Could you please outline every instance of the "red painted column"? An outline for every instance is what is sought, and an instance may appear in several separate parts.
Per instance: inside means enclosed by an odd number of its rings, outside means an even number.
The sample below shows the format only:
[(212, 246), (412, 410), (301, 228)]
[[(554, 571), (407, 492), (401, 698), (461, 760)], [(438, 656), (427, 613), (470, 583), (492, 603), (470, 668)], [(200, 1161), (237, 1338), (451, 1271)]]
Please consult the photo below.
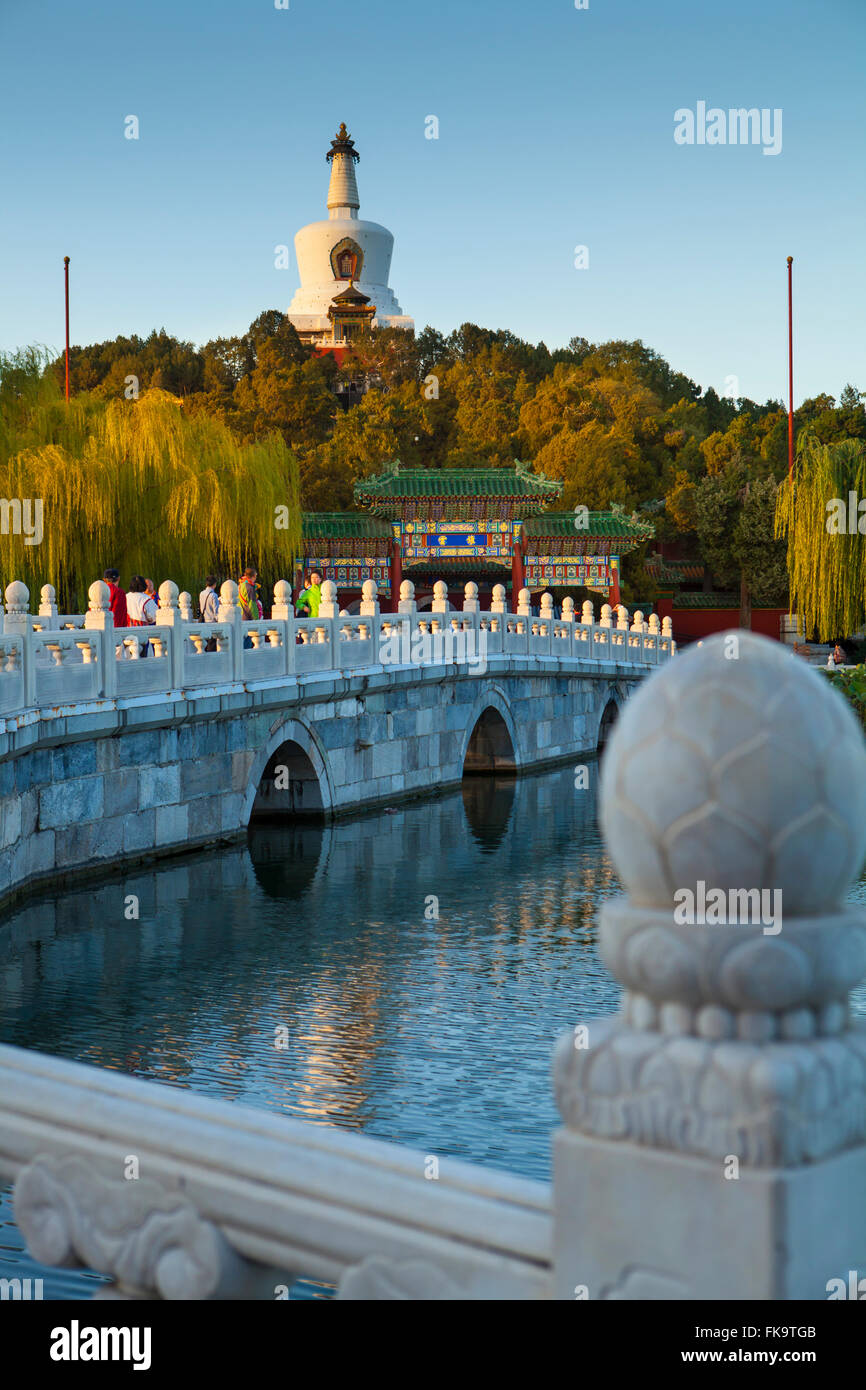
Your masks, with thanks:
[(514, 541), (512, 551), (512, 612), (516, 612), (518, 607), (518, 598), (520, 590), (525, 587), (524, 559), (519, 539)]
[(402, 542), (395, 539), (392, 543), (392, 550), (390, 566), (391, 596), (391, 613), (397, 613), (400, 594), (400, 588), (402, 581)]
[(619, 556), (611, 556), (609, 561), (611, 578), (610, 591), (610, 605), (615, 608), (621, 601), (620, 593), (619, 570)]

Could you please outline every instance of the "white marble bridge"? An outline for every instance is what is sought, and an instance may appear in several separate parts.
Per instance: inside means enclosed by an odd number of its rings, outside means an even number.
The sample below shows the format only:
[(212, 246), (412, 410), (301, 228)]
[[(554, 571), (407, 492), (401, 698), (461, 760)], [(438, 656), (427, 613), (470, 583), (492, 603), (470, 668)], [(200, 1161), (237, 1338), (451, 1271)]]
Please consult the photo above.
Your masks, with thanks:
[(252, 816), (267, 814), (337, 814), (458, 784), (466, 771), (521, 770), (596, 752), (627, 694), (653, 667), (671, 657), (675, 644), (656, 620), (605, 608), (595, 622), (590, 605), (555, 619), (548, 595), (534, 617), (525, 591), (519, 613), (510, 614), (498, 593), (491, 612), (480, 612), (473, 584), (461, 612), (451, 610), (441, 584), (432, 613), (417, 613), (408, 581), (398, 615), (380, 614), (372, 583), (357, 617), (338, 614), (333, 584), (325, 583), (319, 617), (299, 620), (292, 615), (288, 583), (277, 583), (270, 619), (242, 623), (233, 581), (223, 586), (217, 623), (193, 621), (189, 600), (169, 581), (161, 586), (157, 626), (114, 629), (105, 583), (92, 585), (87, 615), (59, 615), (47, 585), (37, 614), (30, 614), (28, 591), (19, 583), (8, 586), (0, 658), (0, 900), (41, 880), (180, 851), (244, 834)]
[[(279, 1298), (292, 1274), (331, 1280), (348, 1299), (823, 1299), (866, 1267), (866, 1031), (849, 1000), (866, 970), (866, 922), (847, 897), (866, 853), (866, 746), (853, 713), (824, 680), (780, 645), (740, 632), (735, 645), (718, 636), (657, 669), (624, 706), (601, 765), (602, 829), (626, 895), (603, 903), (599, 929), (602, 958), (624, 988), (620, 1011), (610, 1019), (577, 1018), (556, 1049), (553, 1078), (562, 1125), (553, 1136), (553, 1181), (538, 1183), (443, 1157), (432, 1182), (424, 1153), (14, 1047), (0, 1046), (0, 1178), (14, 1182), (14, 1214), (34, 1259), (48, 1265), (81, 1264), (111, 1277), (99, 1298)], [(183, 621), (164, 585), (162, 655), (133, 663), (173, 673), (167, 689), (120, 695), (116, 640), (96, 589), (89, 627), (42, 629), (7, 597), (4, 739), (38, 731), (39, 784), (15, 786), (19, 809), (3, 833), (67, 837), (88, 812), (111, 813), (125, 796), (173, 818), (185, 785), (190, 825), (198, 762), (222, 755), (223, 776), (237, 778), (237, 817), (253, 806), (273, 752), (303, 733), (279, 705), (289, 682), (324, 681), (329, 723), (382, 720), (361, 756), (405, 736), (397, 715), (433, 709), (422, 702), (360, 711), (369, 694), (435, 688), (438, 709), (453, 710), (452, 690), (476, 685), (470, 711), (495, 708), (510, 734), (516, 766), (525, 751), (513, 689), (543, 705), (556, 685), (579, 695), (588, 681), (621, 694), (663, 658), (642, 629), (562, 622), (498, 615), (454, 615), (496, 639), (483, 675), (471, 676), (440, 661), (400, 675), (374, 660), (384, 621), (376, 612), (351, 620), (327, 614), (300, 627), (286, 613), (258, 626), (259, 646), (244, 647), (226, 595), (216, 655), (204, 653), (207, 629)], [(696, 885), (727, 895), (779, 892), (784, 904), (781, 930), (769, 935), (755, 918), (684, 924), (674, 903)], [(212, 725), (273, 727), (283, 743), (197, 753), (189, 712), (198, 699)], [(75, 705), (33, 703), (64, 690), (66, 658), (41, 671), (35, 653), (52, 644), (65, 654), (78, 685)], [(165, 741), (165, 762), (139, 767), (146, 745), (132, 743), (118, 766), (104, 749), (152, 736)], [(67, 765), (69, 720), (90, 720), (91, 755)], [(358, 667), (322, 656), (319, 670), (299, 669), (309, 651), (344, 652), (348, 646), (365, 654)], [(191, 677), (212, 657), (231, 672), (221, 684)], [(67, 796), (76, 798), (79, 820), (50, 824)], [(584, 711), (583, 737), (597, 736), (595, 705)], [(503, 688), (502, 707), (488, 705), (484, 681)], [(475, 732), (461, 716), (456, 759)], [(52, 799), (51, 778), (69, 770), (59, 800)], [(505, 744), (492, 736), (485, 754), (495, 764)], [(0, 768), (22, 763), (7, 743)], [(544, 708), (536, 718), (552, 727), (561, 716)], [(617, 633), (628, 660), (610, 660)], [(138, 1159), (138, 1179), (126, 1180), (130, 1155)], [(264, 675), (257, 656), (280, 668)]]

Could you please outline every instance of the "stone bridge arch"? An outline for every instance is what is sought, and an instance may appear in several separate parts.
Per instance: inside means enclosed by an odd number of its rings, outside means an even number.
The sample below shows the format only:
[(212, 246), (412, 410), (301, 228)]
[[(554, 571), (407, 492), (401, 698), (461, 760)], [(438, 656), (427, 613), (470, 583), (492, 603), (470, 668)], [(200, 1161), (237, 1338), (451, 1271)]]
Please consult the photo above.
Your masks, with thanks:
[(509, 702), (503, 691), (497, 685), (487, 685), (477, 696), (469, 714), (460, 749), (460, 767), (466, 772), (518, 771), (524, 764), (525, 760), (517, 725)]
[(603, 752), (627, 697), (616, 683), (600, 683), (598, 689), (598, 699), (595, 712), (594, 724), (595, 730), (594, 747), (599, 755)]
[[(249, 780), (242, 808), (242, 825), (246, 826), (254, 815), (267, 814), (316, 815), (329, 816), (335, 806), (334, 790), (326, 753), (315, 733), (298, 718), (288, 718), (273, 728), (265, 743), (255, 754), (250, 769)], [(285, 768), (285, 772), (277, 778), (277, 768)]]

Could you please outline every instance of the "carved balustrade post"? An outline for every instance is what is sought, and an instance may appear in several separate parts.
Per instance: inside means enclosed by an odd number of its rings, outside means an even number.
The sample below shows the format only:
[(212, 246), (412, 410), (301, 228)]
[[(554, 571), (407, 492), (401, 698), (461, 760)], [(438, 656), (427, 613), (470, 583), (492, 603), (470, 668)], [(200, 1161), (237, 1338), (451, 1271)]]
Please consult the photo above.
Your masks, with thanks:
[(832, 1280), (866, 1268), (866, 1028), (849, 1014), (849, 993), (866, 971), (866, 917), (845, 898), (866, 851), (866, 744), (851, 710), (823, 679), (776, 642), (741, 632), (736, 660), (720, 634), (659, 669), (627, 702), (601, 764), (602, 828), (626, 894), (601, 905), (600, 954), (625, 991), (619, 1015), (579, 1025), (559, 1043), (553, 1065), (557, 1101), (565, 1126), (554, 1137), (555, 1296), (626, 1299), (825, 1299)]
[(274, 587), (274, 595), (271, 615), (272, 619), (286, 622), (285, 649), (286, 673), (292, 675), (295, 670), (295, 617), (292, 602), (291, 585), (285, 580), (279, 580)]
[(56, 602), (56, 591), (52, 585), (48, 584), (41, 587), (38, 615), (46, 620), (43, 626), (47, 630), (57, 629), (58, 625), (58, 610)]
[[(337, 587), (333, 580), (325, 580), (321, 585), (321, 595), (318, 618), (319, 624), (316, 629), (316, 642), (327, 641), (330, 645), (331, 667), (339, 669), (341, 661), (341, 653), (338, 629), (335, 620), (339, 614)], [(322, 631), (325, 636), (319, 636)]]
[(171, 689), (181, 687), (185, 680), (184, 669), (185, 645), (186, 639), (182, 629), (185, 621), (180, 604), (178, 586), (171, 580), (161, 582), (158, 591), (158, 605), (156, 624), (160, 629), (168, 629), (168, 631), (160, 631), (159, 636), (165, 640), (165, 647), (168, 659), (168, 672)]
[(378, 587), (376, 581), (367, 579), (362, 585), (362, 596), (359, 609), (360, 616), (370, 619), (369, 625), (363, 626), (359, 625), (359, 635), (364, 641), (369, 636), (373, 638), (374, 650), (377, 654), (376, 660), (380, 649), (380, 606), (378, 600)]
[(417, 604), (415, 598), (415, 587), (412, 581), (403, 579), (400, 586), (398, 606), (398, 613), (413, 618), (417, 613)]
[(84, 629), (101, 632), (99, 655), (99, 690), (102, 698), (114, 698), (116, 694), (116, 668), (117, 646), (114, 634), (114, 618), (109, 606), (110, 592), (108, 585), (102, 580), (97, 580), (88, 588), (88, 609), (84, 621)]
[(20, 636), (22, 649), (23, 673), (23, 703), (27, 708), (35, 703), (35, 681), (34, 644), (29, 612), (29, 589), (20, 581), (13, 581), (5, 588), (5, 614), (2, 630), (8, 636)]
[(218, 622), (228, 626), (233, 679), (243, 680), (243, 623), (238, 602), (238, 585), (232, 580), (225, 580), (220, 589), (220, 601), (218, 611)]
[(504, 615), (508, 610), (505, 586), (500, 583), (493, 586), (490, 610), (491, 614)]
[(478, 614), (480, 611), (480, 604), (478, 594), (478, 585), (473, 581), (468, 581), (464, 587), (464, 593), (463, 612), (466, 614)]

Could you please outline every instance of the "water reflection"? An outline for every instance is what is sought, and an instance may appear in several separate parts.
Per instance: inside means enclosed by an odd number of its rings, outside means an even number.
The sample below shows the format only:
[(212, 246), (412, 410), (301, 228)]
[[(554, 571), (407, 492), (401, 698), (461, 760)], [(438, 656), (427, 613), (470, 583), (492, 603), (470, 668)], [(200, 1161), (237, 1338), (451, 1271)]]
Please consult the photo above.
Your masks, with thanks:
[[(596, 827), (594, 789), (576, 791), (571, 767), (528, 778), (475, 779), (450, 795), (328, 825), (255, 823), (248, 842), (25, 905), (0, 925), (0, 1035), (3, 1041), (357, 1131), (539, 1177), (549, 1176), (550, 1135), (556, 1123), (549, 1073), (551, 1048), (561, 1030), (615, 1009), (619, 992), (597, 956), (595, 919), (599, 901), (619, 889)], [(0, 1208), (0, 1255), (18, 1239), (5, 1208)], [(139, 919), (124, 916), (130, 894), (139, 898)]]

